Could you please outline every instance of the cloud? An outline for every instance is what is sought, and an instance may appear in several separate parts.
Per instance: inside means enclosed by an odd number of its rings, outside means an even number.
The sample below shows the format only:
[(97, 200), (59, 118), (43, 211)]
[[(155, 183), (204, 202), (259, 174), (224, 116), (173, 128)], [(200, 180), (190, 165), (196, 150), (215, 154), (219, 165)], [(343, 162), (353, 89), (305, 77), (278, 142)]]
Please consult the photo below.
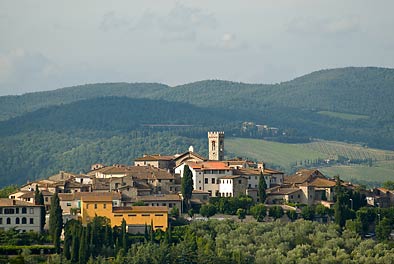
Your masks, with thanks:
[(218, 39), (210, 43), (201, 43), (200, 45), (200, 49), (204, 50), (219, 51), (236, 51), (243, 50), (248, 48), (248, 44), (244, 41), (239, 40), (235, 34), (233, 33), (227, 33), (229, 32), (222, 34)]
[(104, 14), (99, 27), (102, 31), (108, 31), (123, 28), (127, 28), (131, 27), (133, 22), (131, 18), (123, 17), (117, 14), (113, 11)]
[(199, 32), (204, 30), (215, 29), (217, 26), (217, 21), (215, 17), (211, 14), (206, 12), (201, 9), (186, 6), (180, 3), (176, 3), (174, 7), (166, 16), (162, 16), (159, 20), (159, 29), (162, 33), (162, 41), (195, 41)]
[(59, 68), (41, 53), (30, 52), (23, 49), (15, 49), (8, 52), (9, 53), (0, 54), (0, 94), (17, 94), (27, 92), (32, 86), (39, 86), (49, 78), (56, 76), (59, 72)]
[(319, 18), (304, 17), (293, 19), (287, 26), (288, 32), (292, 33), (301, 34), (345, 34), (355, 32), (360, 29), (360, 22), (357, 18), (353, 17), (331, 18), (327, 19)]

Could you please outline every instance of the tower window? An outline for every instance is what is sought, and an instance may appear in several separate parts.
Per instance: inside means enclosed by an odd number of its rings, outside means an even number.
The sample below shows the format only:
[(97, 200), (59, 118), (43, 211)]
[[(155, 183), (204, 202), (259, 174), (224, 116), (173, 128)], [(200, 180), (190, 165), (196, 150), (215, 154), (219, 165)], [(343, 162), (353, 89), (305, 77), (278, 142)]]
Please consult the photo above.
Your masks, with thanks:
[(212, 151), (215, 151), (216, 149), (216, 142), (214, 141), (212, 141)]

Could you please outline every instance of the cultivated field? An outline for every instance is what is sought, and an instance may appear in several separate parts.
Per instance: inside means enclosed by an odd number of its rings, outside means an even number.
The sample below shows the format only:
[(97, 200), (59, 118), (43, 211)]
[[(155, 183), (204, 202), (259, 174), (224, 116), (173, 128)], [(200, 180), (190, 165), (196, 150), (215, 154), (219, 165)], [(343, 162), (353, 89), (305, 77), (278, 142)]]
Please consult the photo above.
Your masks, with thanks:
[(394, 180), (394, 151), (390, 151), (368, 148), (358, 145), (339, 142), (324, 141), (320, 141), (304, 144), (290, 144), (274, 142), (256, 139), (234, 138), (226, 138), (225, 148), (228, 156), (237, 156), (265, 162), (269, 165), (278, 165), (288, 173), (293, 169), (295, 164), (300, 164), (300, 162), (311, 161), (318, 159), (336, 159), (341, 156), (351, 160), (360, 159), (372, 159), (373, 163), (371, 167), (367, 165), (354, 165), (348, 166), (342, 165), (322, 166), (318, 168), (328, 176), (332, 177), (336, 175), (340, 175), (344, 179), (373, 186), (388, 180)]

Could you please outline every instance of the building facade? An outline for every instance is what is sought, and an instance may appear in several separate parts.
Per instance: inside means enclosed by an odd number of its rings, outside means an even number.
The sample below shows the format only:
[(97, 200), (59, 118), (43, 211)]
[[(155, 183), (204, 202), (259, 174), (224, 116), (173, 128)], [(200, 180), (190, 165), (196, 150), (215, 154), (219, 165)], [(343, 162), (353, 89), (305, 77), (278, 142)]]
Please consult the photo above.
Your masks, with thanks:
[(26, 202), (13, 199), (0, 198), (0, 230), (8, 230), (14, 228), (22, 232), (27, 232), (32, 231), (37, 232), (41, 232), (41, 215), (42, 211), (40, 205), (36, 205)]

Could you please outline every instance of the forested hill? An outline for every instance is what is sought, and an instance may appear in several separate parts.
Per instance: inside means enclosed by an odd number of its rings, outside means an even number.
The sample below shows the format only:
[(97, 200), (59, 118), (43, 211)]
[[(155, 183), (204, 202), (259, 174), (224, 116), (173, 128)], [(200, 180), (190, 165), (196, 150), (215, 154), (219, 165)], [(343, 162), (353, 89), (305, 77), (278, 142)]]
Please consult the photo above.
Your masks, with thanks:
[(385, 121), (387, 120), (394, 121), (394, 103), (394, 69), (378, 68), (357, 68), (353, 67), (318, 71), (284, 83), (272, 85), (250, 84), (213, 80), (203, 81), (172, 87), (166, 85), (154, 83), (115, 83), (83, 85), (46, 92), (31, 93), (20, 96), (6, 96), (0, 97), (0, 120), (7, 119), (45, 106), (65, 104), (75, 101), (98, 97), (111, 96), (125, 96), (133, 98), (139, 98), (160, 99), (170, 101), (186, 102), (199, 106), (207, 107), (239, 109), (246, 109), (251, 112), (258, 111), (272, 107), (280, 107), (284, 106), (309, 111), (329, 111), (365, 115)]
[(34, 133), (41, 131), (61, 132), (65, 131), (88, 130), (106, 132), (113, 134), (131, 131), (149, 125), (171, 126), (175, 125), (196, 127), (214, 125), (227, 123), (233, 121), (237, 121), (236, 114), (209, 108), (203, 108), (184, 103), (177, 103), (160, 100), (140, 99), (133, 99), (125, 97), (102, 97), (79, 101), (64, 105), (47, 107), (16, 117), (12, 119), (0, 122), (0, 136), (9, 136), (27, 132)]

